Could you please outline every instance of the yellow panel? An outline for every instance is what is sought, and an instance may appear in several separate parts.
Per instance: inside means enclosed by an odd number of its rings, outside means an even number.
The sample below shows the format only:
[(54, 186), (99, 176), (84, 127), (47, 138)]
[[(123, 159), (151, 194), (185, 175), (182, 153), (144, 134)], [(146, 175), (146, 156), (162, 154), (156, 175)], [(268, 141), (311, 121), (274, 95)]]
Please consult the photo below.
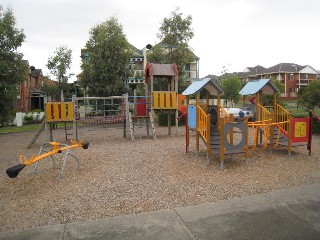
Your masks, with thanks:
[(59, 120), (63, 121), (66, 121), (66, 103), (62, 102), (61, 105), (61, 119)]
[(164, 95), (165, 93), (166, 102), (165, 100), (165, 105), (167, 109), (171, 109), (172, 108), (171, 103), (170, 96), (170, 92), (165, 92)]
[(59, 121), (59, 105), (61, 104), (57, 103), (54, 103), (54, 107), (53, 111), (54, 117), (54, 121)]
[(306, 137), (307, 132), (306, 127), (306, 122), (295, 122), (294, 131), (294, 137)]
[(172, 102), (172, 107), (173, 109), (177, 109), (177, 97), (176, 92), (172, 92), (171, 94)]
[(69, 102), (68, 105), (68, 119), (69, 121), (73, 121), (74, 115), (73, 103), (71, 102)]
[(156, 92), (154, 92), (153, 95), (153, 107), (154, 109), (158, 109), (159, 107), (159, 100), (158, 102), (159, 94)]
[(46, 113), (46, 118), (47, 122), (53, 121), (52, 120), (51, 103), (50, 105), (50, 103), (46, 103), (46, 111), (45, 115)]
[(160, 93), (160, 109), (164, 109), (165, 107), (165, 96), (164, 92), (160, 92), (159, 95)]

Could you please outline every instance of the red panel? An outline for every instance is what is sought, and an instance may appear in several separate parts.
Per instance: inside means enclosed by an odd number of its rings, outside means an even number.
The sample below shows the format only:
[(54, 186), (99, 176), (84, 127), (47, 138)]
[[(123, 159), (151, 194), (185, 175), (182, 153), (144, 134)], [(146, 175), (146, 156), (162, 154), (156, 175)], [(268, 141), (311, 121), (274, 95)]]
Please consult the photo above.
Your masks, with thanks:
[(293, 143), (298, 142), (308, 142), (309, 136), (309, 130), (310, 132), (309, 125), (309, 118), (293, 118), (291, 123), (292, 123), (291, 131), (292, 141)]

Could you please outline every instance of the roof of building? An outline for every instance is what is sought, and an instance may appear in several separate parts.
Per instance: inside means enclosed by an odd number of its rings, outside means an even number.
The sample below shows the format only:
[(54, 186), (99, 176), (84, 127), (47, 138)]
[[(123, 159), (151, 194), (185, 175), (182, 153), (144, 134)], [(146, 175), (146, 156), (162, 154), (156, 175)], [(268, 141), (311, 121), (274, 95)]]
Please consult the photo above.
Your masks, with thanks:
[(265, 70), (267, 71), (261, 73), (271, 73), (288, 72), (297, 72), (304, 68), (306, 66), (297, 65), (299, 64), (289, 63), (280, 63), (278, 64), (273, 66)]
[(191, 95), (199, 91), (204, 88), (205, 89), (211, 94), (209, 95), (223, 95), (224, 93), (223, 91), (212, 78), (201, 78), (203, 79), (198, 79), (193, 82), (182, 94), (185, 95)]
[(262, 94), (275, 94), (280, 93), (279, 89), (276, 86), (271, 79), (260, 79), (258, 80), (254, 80), (250, 81), (240, 90), (239, 94), (242, 95), (252, 95), (257, 93), (262, 90)]
[(247, 67), (247, 68), (250, 72), (251, 73), (256, 74), (260, 74), (266, 72), (267, 69), (265, 67), (258, 65), (254, 67)]

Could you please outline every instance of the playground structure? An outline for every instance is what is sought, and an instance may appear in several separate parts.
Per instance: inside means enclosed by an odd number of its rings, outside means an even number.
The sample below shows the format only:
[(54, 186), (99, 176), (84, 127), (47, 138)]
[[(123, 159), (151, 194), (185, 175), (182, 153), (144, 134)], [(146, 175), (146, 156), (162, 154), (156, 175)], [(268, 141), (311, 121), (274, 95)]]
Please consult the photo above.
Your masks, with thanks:
[(156, 139), (155, 128), (155, 112), (168, 113), (168, 134), (171, 135), (171, 114), (175, 114), (176, 124), (176, 133), (178, 133), (178, 114), (179, 110), (178, 83), (178, 70), (176, 64), (157, 64), (147, 62), (145, 70), (145, 96), (127, 96), (126, 119), (127, 125), (127, 129), (129, 129), (132, 141), (134, 141), (138, 129), (146, 129), (147, 136), (149, 136), (149, 128), (151, 126), (153, 138)]
[[(292, 147), (307, 145), (307, 150), (309, 150), (309, 155), (311, 155), (312, 127), (312, 114), (305, 118), (293, 118), (291, 113), (281, 106), (277, 101), (277, 96), (280, 92), (274, 84), (271, 79), (262, 79), (258, 80), (254, 80), (247, 83), (240, 92), (243, 97), (243, 102), (245, 102), (247, 96), (253, 95), (255, 99), (255, 115), (256, 121), (247, 124), (252, 128), (254, 135), (254, 147), (258, 144), (258, 140), (261, 146), (263, 142), (264, 147), (270, 146), (272, 148), (279, 146), (287, 147), (289, 158), (291, 155)], [(273, 104), (270, 106), (263, 106), (262, 101), (262, 96), (265, 94), (273, 95)]]
[[(198, 79), (188, 87), (183, 93), (187, 98), (186, 148), (187, 153), (189, 150), (189, 131), (192, 130), (196, 132), (196, 155), (199, 151), (199, 143), (201, 138), (206, 146), (207, 157), (210, 161), (210, 154), (219, 153), (221, 170), (224, 166), (224, 156), (243, 153), (247, 159), (249, 150), (254, 150), (258, 146), (269, 147), (274, 148), (278, 146), (283, 146), (287, 147), (289, 156), (291, 156), (292, 147), (297, 146), (306, 145), (310, 156), (311, 152), (311, 141), (312, 137), (311, 132), (311, 117), (307, 118), (292, 118), (291, 113), (289, 112), (276, 102), (276, 96), (280, 92), (270, 79), (255, 80), (247, 83), (239, 93), (243, 96), (244, 108), (240, 110), (237, 119), (226, 109), (222, 107), (220, 99), (223, 92), (217, 84), (210, 78)], [(262, 94), (273, 94), (273, 106), (262, 106)], [(211, 106), (208, 104), (210, 96), (217, 96), (217, 106)], [(206, 103), (200, 105), (200, 93), (203, 89), (206, 94)], [(189, 105), (189, 96), (196, 93), (196, 105)], [(249, 147), (249, 128), (253, 135), (253, 145)], [(250, 98), (251, 106), (245, 107), (246, 96), (254, 96)], [(255, 121), (247, 121), (250, 118)], [(253, 109), (252, 111), (242, 111)], [(240, 140), (235, 137), (236, 135)]]
[[(68, 136), (72, 136), (72, 139), (78, 140), (77, 124), (98, 124), (123, 123), (123, 136), (127, 137), (131, 136), (132, 141), (135, 141), (135, 137), (140, 132), (140, 138), (143, 134), (148, 137), (150, 133), (149, 129), (151, 126), (153, 139), (156, 139), (155, 128), (155, 111), (168, 114), (168, 134), (171, 135), (171, 114), (175, 114), (176, 124), (176, 133), (178, 133), (178, 114), (180, 110), (182, 115), (186, 114), (186, 108), (182, 103), (184, 97), (177, 94), (178, 90), (178, 70), (175, 64), (161, 64), (147, 63), (145, 73), (145, 96), (129, 96), (125, 94), (121, 96), (97, 97), (73, 97), (71, 102), (47, 102), (45, 105), (45, 119), (26, 148), (30, 148), (37, 139), (42, 131), (46, 130), (47, 137), (48, 141), (53, 141), (53, 129), (59, 123), (64, 123), (65, 127), (65, 137), (68, 141)], [(137, 129), (145, 129), (146, 134)], [(66, 127), (71, 124), (72, 128)]]
[[(20, 155), (19, 159), (21, 163), (17, 165), (7, 169), (6, 171), (7, 175), (11, 178), (13, 178), (17, 177), (21, 170), (22, 170), (27, 166), (29, 166), (35, 163), (36, 163), (35, 173), (36, 172), (37, 172), (39, 165), (39, 161), (48, 157), (50, 157), (52, 161), (53, 167), (55, 167), (55, 161), (53, 155), (60, 153), (63, 153), (65, 150), (64, 160), (61, 172), (61, 178), (63, 178), (65, 169), (66, 163), (68, 159), (69, 155), (73, 156), (76, 160), (78, 164), (78, 169), (80, 172), (80, 162), (78, 158), (73, 154), (69, 150), (73, 148), (81, 147), (84, 149), (88, 149), (90, 143), (82, 141), (78, 142), (74, 140), (71, 141), (72, 145), (68, 146), (67, 144), (63, 144), (56, 142), (51, 142), (42, 144), (38, 156), (31, 156), (28, 160), (25, 155)], [(46, 145), (52, 148), (50, 151), (45, 150)]]

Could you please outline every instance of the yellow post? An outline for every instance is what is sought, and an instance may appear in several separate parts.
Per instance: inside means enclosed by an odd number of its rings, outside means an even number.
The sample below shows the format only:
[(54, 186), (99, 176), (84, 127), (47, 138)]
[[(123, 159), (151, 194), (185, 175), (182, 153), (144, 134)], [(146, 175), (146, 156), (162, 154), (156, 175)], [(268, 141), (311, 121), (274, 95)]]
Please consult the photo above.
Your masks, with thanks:
[(292, 126), (292, 115), (293, 114), (289, 113), (288, 120), (289, 120), (288, 127), (288, 153), (289, 157), (291, 157), (292, 141), (292, 130), (291, 132)]
[(199, 115), (199, 97), (200, 93), (197, 93), (196, 98), (196, 153), (198, 156), (199, 148), (199, 130), (198, 132), (199, 124), (199, 120), (200, 122)]
[(248, 144), (249, 144), (248, 139), (249, 132), (248, 129), (248, 118), (246, 118), (244, 122), (245, 122), (246, 126), (246, 136), (245, 143), (246, 141), (245, 147), (244, 151), (245, 149), (245, 159), (249, 158), (248, 157), (248, 147), (249, 149)]
[(220, 168), (223, 169), (224, 167), (224, 153), (225, 149), (224, 142), (224, 124), (221, 124), (220, 129)]
[(207, 137), (206, 142), (207, 140), (206, 144), (207, 146), (206, 145), (207, 149), (207, 157), (209, 160), (210, 156), (211, 145), (210, 142), (210, 114), (207, 114)]

